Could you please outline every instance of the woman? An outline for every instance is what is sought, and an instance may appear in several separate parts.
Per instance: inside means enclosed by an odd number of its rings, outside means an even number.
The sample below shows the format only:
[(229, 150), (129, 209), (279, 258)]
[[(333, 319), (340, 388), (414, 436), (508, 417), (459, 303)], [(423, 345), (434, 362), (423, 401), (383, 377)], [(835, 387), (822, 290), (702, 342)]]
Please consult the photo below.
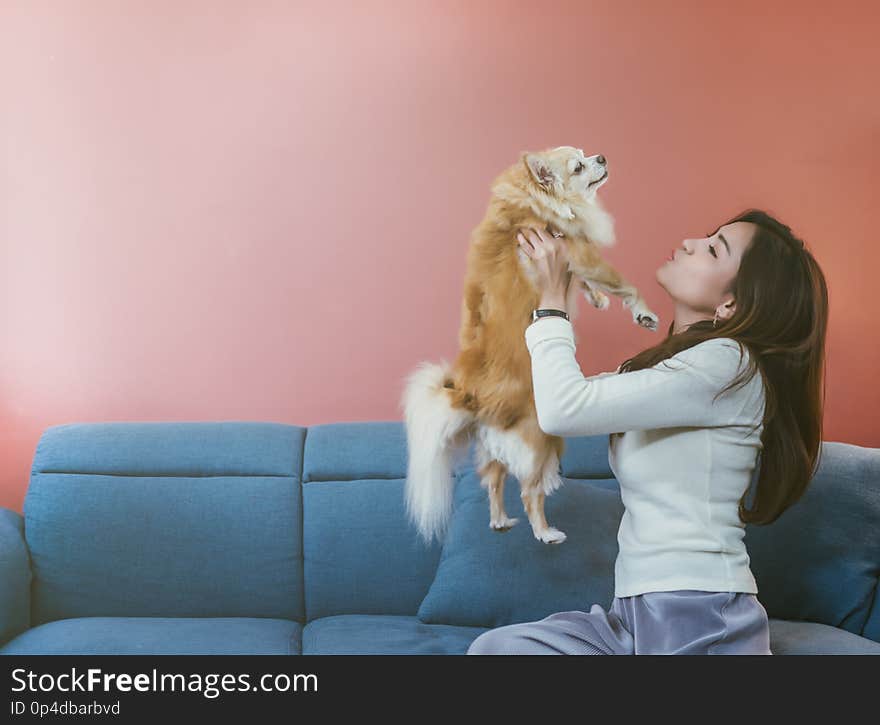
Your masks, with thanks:
[[(566, 436), (609, 434), (609, 463), (618, 481), (625, 510), (618, 533), (614, 599), (608, 612), (595, 603), (589, 611), (559, 612), (539, 621), (500, 626), (476, 637), (467, 654), (770, 654), (768, 616), (760, 601), (743, 539), (745, 523), (770, 524), (802, 496), (818, 463), (822, 434), (824, 351), (827, 320), (827, 290), (823, 274), (811, 253), (787, 226), (762, 211), (752, 209), (738, 215), (702, 239), (685, 239), (655, 275), (674, 303), (674, 317), (665, 340), (625, 361), (616, 371), (585, 378), (576, 362), (572, 324), (563, 316), (542, 316), (526, 328), (539, 426), (548, 434)], [(518, 237), (523, 252), (535, 260), (541, 291), (540, 307), (563, 310), (571, 277), (561, 244), (538, 229)], [(746, 501), (756, 467), (759, 471), (750, 508)]]

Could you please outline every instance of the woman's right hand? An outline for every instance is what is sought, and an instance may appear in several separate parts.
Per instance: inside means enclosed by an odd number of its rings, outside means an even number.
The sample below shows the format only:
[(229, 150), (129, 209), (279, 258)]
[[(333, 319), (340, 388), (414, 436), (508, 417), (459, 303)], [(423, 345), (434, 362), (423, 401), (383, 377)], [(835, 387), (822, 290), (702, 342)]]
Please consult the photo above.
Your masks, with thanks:
[(550, 307), (566, 311), (565, 303), (573, 276), (569, 268), (569, 262), (563, 237), (555, 238), (542, 230), (529, 227), (516, 235), (521, 250), (535, 263), (536, 277), (535, 282), (541, 296), (541, 307)]

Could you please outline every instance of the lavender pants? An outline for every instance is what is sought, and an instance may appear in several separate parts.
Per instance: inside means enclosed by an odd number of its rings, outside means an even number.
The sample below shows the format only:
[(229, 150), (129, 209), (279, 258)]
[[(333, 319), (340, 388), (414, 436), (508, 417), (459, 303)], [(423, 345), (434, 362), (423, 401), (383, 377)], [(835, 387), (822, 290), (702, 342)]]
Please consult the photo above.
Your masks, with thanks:
[(608, 612), (594, 603), (589, 612), (571, 611), (555, 613), (541, 620), (502, 626), (483, 633), (472, 642), (466, 654), (749, 654), (770, 655), (768, 614), (754, 594), (739, 592), (713, 592), (693, 590), (679, 590), (649, 593), (614, 599)]

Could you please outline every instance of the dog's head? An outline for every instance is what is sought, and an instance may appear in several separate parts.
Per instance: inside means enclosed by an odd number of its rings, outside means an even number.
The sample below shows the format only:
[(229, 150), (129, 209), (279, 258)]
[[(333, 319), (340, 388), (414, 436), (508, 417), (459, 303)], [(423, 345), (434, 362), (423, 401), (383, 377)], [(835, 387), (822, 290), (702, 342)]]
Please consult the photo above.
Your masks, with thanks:
[(516, 208), (542, 219), (557, 230), (574, 237), (582, 236), (599, 246), (610, 246), (614, 244), (613, 218), (604, 210), (596, 192), (609, 178), (608, 164), (603, 155), (585, 156), (582, 150), (571, 146), (562, 146), (535, 152), (523, 152), (519, 160), (503, 171), (494, 181), (491, 186), (497, 212), (503, 218)]
[(581, 149), (568, 146), (561, 146), (550, 150), (539, 152), (527, 152), (522, 154), (522, 161), (529, 175), (529, 179), (543, 192), (552, 196), (561, 201), (576, 201), (579, 196), (585, 201), (591, 201), (596, 192), (608, 179), (608, 167), (606, 159), (601, 155), (587, 157)]
[[(601, 155), (585, 156), (582, 150), (568, 145), (537, 152), (523, 152), (519, 161), (504, 171), (492, 185), (493, 194), (500, 200), (516, 207), (527, 209), (563, 230), (587, 224), (595, 224), (597, 215), (601, 208), (596, 192), (609, 178), (607, 160)], [(610, 239), (604, 245), (614, 242), (611, 234), (594, 234), (597, 243), (603, 244), (602, 239)], [(588, 237), (591, 230), (583, 229)]]

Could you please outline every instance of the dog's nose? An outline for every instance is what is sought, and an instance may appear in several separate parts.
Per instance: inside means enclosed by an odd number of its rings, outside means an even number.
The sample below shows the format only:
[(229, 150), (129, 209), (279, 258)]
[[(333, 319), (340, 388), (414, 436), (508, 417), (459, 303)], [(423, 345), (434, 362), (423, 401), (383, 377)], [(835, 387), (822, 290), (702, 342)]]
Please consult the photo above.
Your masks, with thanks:
[(596, 158), (597, 162), (597, 163), (601, 165), (605, 165), (606, 164), (606, 160), (604, 156), (600, 155)]

